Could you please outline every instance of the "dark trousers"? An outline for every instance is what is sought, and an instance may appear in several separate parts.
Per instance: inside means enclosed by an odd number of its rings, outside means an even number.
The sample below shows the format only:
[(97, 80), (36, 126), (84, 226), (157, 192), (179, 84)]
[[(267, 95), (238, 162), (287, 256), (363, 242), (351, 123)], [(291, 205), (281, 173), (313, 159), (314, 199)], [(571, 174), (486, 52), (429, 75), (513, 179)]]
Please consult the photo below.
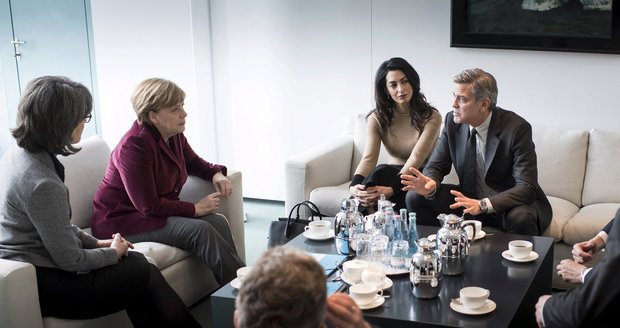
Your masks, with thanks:
[(236, 278), (236, 270), (246, 265), (237, 254), (234, 242), (227, 219), (222, 215), (215, 213), (196, 218), (174, 217), (169, 217), (165, 226), (159, 229), (125, 236), (126, 239), (133, 243), (149, 241), (156, 242), (177, 247), (197, 255), (209, 266), (218, 284), (224, 285)]
[[(371, 186), (393, 186), (395, 180), (400, 181), (398, 177), (402, 166), (384, 164), (380, 164), (373, 169), (361, 184)], [(398, 214), (400, 209), (405, 207), (405, 197), (406, 193), (402, 189), (402, 185), (399, 185), (398, 189), (393, 187), (394, 195), (388, 199), (395, 204), (393, 207), (395, 213)]]
[[(413, 191), (408, 191), (405, 200), (408, 211), (416, 212), (417, 223), (422, 225), (439, 226), (441, 222), (436, 218), (440, 213), (449, 214), (453, 214), (461, 216), (464, 208), (452, 209), (449, 206), (455, 202), (455, 196), (449, 193), (452, 190), (460, 190), (459, 186), (448, 184), (441, 184), (433, 199), (427, 199)], [(467, 214), (465, 219), (474, 219), (482, 221), (483, 226), (491, 226), (505, 232), (510, 233), (532, 235), (540, 235), (541, 233), (538, 228), (538, 217), (536, 209), (532, 206), (526, 205), (520, 205), (501, 213), (493, 213), (474, 216)]]
[(129, 255), (116, 264), (82, 274), (78, 274), (57, 269), (40, 267), (36, 267), (37, 282), (42, 315), (70, 319), (91, 319), (126, 310), (132, 324), (136, 327), (200, 327), (178, 295), (169, 285), (156, 267), (148, 262), (142, 254), (129, 251)]

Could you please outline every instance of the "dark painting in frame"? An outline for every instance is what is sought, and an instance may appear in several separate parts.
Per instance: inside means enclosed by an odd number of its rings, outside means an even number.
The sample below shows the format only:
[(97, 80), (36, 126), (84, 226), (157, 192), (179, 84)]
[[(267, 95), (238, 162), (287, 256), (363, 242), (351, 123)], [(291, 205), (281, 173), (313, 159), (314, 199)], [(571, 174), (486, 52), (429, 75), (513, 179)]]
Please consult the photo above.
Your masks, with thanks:
[(603, 53), (620, 54), (620, 0), (455, 0), (451, 0), (451, 47), (511, 49)]

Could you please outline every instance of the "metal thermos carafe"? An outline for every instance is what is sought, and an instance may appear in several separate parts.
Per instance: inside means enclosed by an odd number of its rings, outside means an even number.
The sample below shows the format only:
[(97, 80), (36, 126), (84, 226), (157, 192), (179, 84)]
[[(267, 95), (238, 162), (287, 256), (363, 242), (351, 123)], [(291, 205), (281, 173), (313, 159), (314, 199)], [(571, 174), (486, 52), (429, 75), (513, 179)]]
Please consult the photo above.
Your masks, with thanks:
[(435, 248), (435, 244), (430, 241), (425, 237), (416, 242), (418, 251), (412, 256), (410, 270), (410, 279), (412, 286), (412, 292), (416, 298), (428, 299), (437, 297), (440, 293), (442, 277), (442, 267), (441, 254)]
[(334, 225), (336, 240), (336, 247), (341, 254), (351, 256), (351, 257), (356, 255), (357, 243), (357, 234), (364, 232), (364, 220), (362, 215), (358, 210), (358, 202), (354, 199), (344, 199), (341, 204), (341, 211), (336, 215)]
[(467, 223), (462, 226), (463, 217), (452, 214), (440, 214), (437, 218), (442, 222), (442, 226), (437, 233), (436, 238), (437, 249), (441, 253), (442, 263), (442, 272), (446, 275), (458, 275), (463, 273), (469, 253), (469, 242), (466, 231), (462, 227), (471, 225), (474, 230), (474, 236), (476, 234), (474, 223)]

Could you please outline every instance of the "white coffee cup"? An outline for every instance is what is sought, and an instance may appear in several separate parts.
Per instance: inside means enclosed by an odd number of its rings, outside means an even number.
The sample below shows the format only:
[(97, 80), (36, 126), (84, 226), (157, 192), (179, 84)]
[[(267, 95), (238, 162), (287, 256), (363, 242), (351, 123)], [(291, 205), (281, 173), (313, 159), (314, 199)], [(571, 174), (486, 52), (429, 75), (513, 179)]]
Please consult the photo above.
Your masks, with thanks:
[(250, 266), (245, 266), (245, 267), (238, 268), (236, 272), (237, 273), (237, 277), (241, 283), (242, 283), (245, 278), (250, 272), (252, 267)]
[(331, 223), (329, 221), (323, 220), (314, 220), (309, 223), (304, 229), (310, 233), (311, 234), (317, 236), (323, 236), (328, 234), (330, 230)]
[(354, 299), (357, 304), (362, 306), (370, 304), (378, 297), (382, 296), (383, 292), (381, 289), (377, 289), (374, 285), (363, 283), (358, 284), (354, 284), (349, 288), (349, 292), (350, 296)]
[[(482, 222), (478, 220), (464, 220), (461, 224), (461, 226), (463, 226), (467, 223), (473, 223), (475, 227), (476, 234), (479, 235), (482, 230)], [(468, 239), (472, 240), (476, 238), (473, 235), (473, 231), (474, 229), (470, 226), (469, 225), (464, 227), (468, 237)]]
[(362, 273), (366, 268), (368, 264), (364, 261), (360, 260), (351, 260), (343, 263), (343, 272), (346, 277), (348, 282), (355, 283), (359, 282), (361, 279)]
[(522, 240), (514, 240), (509, 242), (509, 251), (511, 256), (517, 259), (523, 259), (528, 257), (532, 250), (533, 246), (533, 245), (530, 241)]
[(470, 309), (478, 309), (485, 305), (488, 298), (490, 294), (490, 290), (479, 287), (465, 287), (460, 290), (459, 294), (461, 302), (464, 306)]
[(373, 264), (369, 264), (363, 271), (361, 275), (361, 279), (363, 283), (372, 285), (378, 288), (384, 285), (386, 274), (385, 270), (383, 268)]

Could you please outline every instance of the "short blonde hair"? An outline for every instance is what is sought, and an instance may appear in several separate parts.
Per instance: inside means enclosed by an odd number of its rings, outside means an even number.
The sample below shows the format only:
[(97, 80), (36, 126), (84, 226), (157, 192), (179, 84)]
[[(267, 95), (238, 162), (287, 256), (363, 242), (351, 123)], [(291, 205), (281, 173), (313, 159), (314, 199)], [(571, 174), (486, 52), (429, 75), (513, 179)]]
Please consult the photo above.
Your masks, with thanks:
[(131, 102), (139, 123), (146, 123), (151, 124), (149, 117), (149, 112), (156, 112), (163, 108), (171, 107), (184, 101), (185, 97), (185, 92), (177, 85), (173, 82), (165, 79), (157, 78), (150, 78), (141, 82), (135, 89), (131, 97)]

